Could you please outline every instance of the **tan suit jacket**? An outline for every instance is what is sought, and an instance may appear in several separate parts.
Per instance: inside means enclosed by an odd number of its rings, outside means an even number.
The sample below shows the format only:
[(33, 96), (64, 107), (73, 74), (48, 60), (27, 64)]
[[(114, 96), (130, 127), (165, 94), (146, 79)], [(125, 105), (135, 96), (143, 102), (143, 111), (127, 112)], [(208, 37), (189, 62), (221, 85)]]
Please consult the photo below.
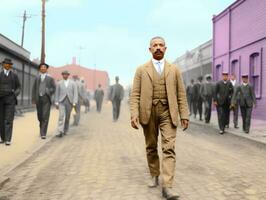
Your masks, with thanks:
[[(153, 94), (153, 64), (151, 60), (145, 64), (141, 66), (136, 70), (132, 91), (131, 90), (130, 105), (131, 117), (138, 117), (142, 125), (148, 124), (150, 118), (152, 106)], [(189, 119), (187, 99), (181, 72), (177, 66), (169, 63), (165, 61), (165, 75), (167, 95), (169, 107), (172, 123), (174, 126), (178, 126), (179, 119)]]

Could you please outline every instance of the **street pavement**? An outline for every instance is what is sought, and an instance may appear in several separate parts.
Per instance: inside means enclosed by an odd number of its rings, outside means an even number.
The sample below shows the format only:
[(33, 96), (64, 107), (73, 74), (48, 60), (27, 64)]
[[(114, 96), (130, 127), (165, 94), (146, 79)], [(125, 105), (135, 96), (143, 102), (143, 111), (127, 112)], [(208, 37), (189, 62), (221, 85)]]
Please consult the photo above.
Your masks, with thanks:
[[(104, 105), (102, 113), (98, 114), (94, 111), (82, 116), (80, 127), (72, 127), (68, 135), (63, 138), (54, 138), (24, 163), (6, 175), (10, 178), (0, 191), (0, 200), (110, 200), (161, 200), (161, 188), (150, 189), (146, 185), (149, 176), (145, 154), (144, 138), (141, 130), (136, 131), (129, 127), (129, 110), (127, 106), (123, 105), (121, 116), (118, 122), (112, 122), (111, 103)], [(176, 151), (177, 159), (175, 184), (174, 189), (181, 195), (180, 200), (266, 200), (266, 147), (253, 143), (248, 140), (243, 140), (231, 134), (219, 135), (214, 128), (192, 124), (185, 133), (178, 129), (176, 145)]]

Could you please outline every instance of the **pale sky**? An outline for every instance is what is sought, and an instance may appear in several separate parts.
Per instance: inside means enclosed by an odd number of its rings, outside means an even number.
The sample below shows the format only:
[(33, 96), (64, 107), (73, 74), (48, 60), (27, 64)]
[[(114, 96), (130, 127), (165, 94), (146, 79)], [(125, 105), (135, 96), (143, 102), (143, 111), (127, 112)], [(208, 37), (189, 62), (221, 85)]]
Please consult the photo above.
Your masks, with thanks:
[[(122, 84), (127, 85), (131, 83), (135, 72), (136, 67), (148, 61), (151, 57), (148, 50), (150, 38), (158, 35), (165, 38), (168, 47), (166, 59), (172, 62), (177, 57), (205, 42), (211, 39), (212, 35), (212, 16), (220, 12), (236, 0), (96, 0), (49, 0), (47, 3), (47, 16), (46, 25), (47, 29), (46, 38), (46, 59), (47, 63), (53, 66), (61, 66), (71, 62), (73, 56), (77, 56), (77, 60), (83, 66), (108, 71), (112, 84), (114, 76), (119, 75)], [(27, 20), (24, 47), (31, 52), (31, 59), (35, 58), (40, 56), (41, 24), (41, 0), (1, 0), (0, 13), (0, 33), (20, 44), (21, 36), (22, 18), (19, 18), (26, 9), (28, 14), (37, 15)], [(78, 49), (82, 46), (82, 50)]]

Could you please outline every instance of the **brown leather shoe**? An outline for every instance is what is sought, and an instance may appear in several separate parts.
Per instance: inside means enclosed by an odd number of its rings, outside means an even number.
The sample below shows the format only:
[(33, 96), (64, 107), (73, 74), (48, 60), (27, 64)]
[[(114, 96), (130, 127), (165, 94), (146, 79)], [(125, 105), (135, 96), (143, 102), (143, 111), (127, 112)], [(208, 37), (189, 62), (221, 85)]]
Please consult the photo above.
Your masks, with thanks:
[(150, 188), (154, 188), (158, 186), (159, 186), (159, 177), (157, 176), (153, 177), (151, 177), (149, 181), (148, 186)]
[(177, 200), (179, 199), (179, 195), (172, 190), (172, 188), (170, 188), (164, 187), (162, 190), (162, 196), (168, 200)]

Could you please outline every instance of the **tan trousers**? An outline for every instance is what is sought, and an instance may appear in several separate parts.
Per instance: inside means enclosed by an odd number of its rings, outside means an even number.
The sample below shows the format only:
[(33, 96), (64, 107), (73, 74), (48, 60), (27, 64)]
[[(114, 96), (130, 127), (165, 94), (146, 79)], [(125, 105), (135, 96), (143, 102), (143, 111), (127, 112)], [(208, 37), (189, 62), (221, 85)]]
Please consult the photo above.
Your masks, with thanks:
[(143, 125), (144, 132), (146, 145), (146, 151), (148, 164), (151, 176), (160, 176), (160, 165), (157, 147), (158, 143), (159, 129), (161, 134), (162, 158), (162, 173), (163, 187), (172, 187), (174, 178), (175, 170), (176, 158), (175, 149), (176, 131), (176, 127), (172, 125), (169, 108), (168, 105), (163, 105), (160, 101), (155, 107), (153, 104), (152, 108), (151, 117), (149, 122), (147, 125)]

